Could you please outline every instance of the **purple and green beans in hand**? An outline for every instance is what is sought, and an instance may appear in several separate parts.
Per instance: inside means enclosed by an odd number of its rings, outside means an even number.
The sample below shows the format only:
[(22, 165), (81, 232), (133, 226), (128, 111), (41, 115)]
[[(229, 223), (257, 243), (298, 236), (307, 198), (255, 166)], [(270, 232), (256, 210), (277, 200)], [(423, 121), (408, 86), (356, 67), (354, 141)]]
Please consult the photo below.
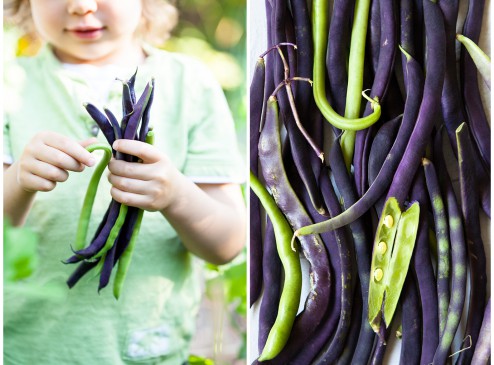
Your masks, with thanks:
[(87, 147), (87, 151), (103, 150), (104, 156), (96, 168), (90, 180), (80, 215), (76, 236), (74, 255), (64, 262), (68, 264), (82, 262), (66, 282), (71, 289), (86, 273), (95, 268), (100, 275), (99, 291), (108, 285), (113, 267), (118, 264), (118, 268), (114, 281), (114, 295), (116, 299), (120, 298), (124, 281), (135, 245), (143, 214), (143, 210), (126, 206), (111, 199), (110, 204), (91, 242), (87, 244), (86, 239), (95, 196), (101, 176), (113, 155), (116, 159), (137, 162), (135, 157), (117, 153), (111, 147), (116, 140), (122, 138), (134, 140), (135, 139), (152, 144), (154, 140), (154, 133), (149, 127), (149, 119), (154, 90), (154, 80), (148, 83), (140, 98), (136, 101), (134, 86), (137, 71), (128, 81), (123, 81), (122, 119), (120, 124), (112, 111), (105, 108), (103, 113), (94, 105), (87, 103), (83, 105), (99, 126), (108, 142), (108, 145), (101, 143), (94, 144)]

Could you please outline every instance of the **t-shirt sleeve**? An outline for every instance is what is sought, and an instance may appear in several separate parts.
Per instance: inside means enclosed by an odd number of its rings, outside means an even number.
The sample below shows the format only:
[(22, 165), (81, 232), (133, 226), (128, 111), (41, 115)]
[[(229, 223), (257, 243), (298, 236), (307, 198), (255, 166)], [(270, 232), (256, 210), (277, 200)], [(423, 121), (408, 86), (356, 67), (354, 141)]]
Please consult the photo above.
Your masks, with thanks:
[(240, 154), (232, 115), (221, 87), (208, 71), (203, 67), (200, 73), (202, 81), (195, 83), (194, 94), (197, 108), (201, 108), (198, 112), (199, 117), (189, 125), (187, 155), (183, 173), (197, 183), (226, 183), (230, 182), (241, 183), (245, 181), (244, 163)]

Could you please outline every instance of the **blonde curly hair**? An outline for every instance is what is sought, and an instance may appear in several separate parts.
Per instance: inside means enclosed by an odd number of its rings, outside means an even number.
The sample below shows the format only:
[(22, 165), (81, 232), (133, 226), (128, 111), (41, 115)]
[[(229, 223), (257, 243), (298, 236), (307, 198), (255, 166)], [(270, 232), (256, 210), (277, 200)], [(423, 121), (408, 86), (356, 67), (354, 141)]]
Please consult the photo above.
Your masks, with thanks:
[[(142, 0), (142, 19), (137, 31), (137, 34), (145, 41), (156, 46), (161, 46), (170, 37), (171, 32), (178, 22), (178, 11), (172, 0)], [(26, 34), (32, 37), (37, 37), (36, 32), (31, 14), (30, 0), (4, 0), (4, 20), (6, 24), (10, 24), (18, 27)]]

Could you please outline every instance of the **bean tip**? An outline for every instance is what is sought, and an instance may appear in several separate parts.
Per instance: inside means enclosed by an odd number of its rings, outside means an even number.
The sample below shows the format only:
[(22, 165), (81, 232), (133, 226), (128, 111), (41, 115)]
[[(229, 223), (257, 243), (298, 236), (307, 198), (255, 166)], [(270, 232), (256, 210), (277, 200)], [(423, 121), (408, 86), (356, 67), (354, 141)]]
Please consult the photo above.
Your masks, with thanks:
[(319, 160), (320, 158), (323, 164), (325, 160), (324, 156), (324, 152), (321, 152), (318, 156)]
[(295, 245), (295, 241), (298, 236), (298, 230), (296, 230), (293, 235), (291, 241), (290, 245), (292, 250), (292, 251), (297, 252)]

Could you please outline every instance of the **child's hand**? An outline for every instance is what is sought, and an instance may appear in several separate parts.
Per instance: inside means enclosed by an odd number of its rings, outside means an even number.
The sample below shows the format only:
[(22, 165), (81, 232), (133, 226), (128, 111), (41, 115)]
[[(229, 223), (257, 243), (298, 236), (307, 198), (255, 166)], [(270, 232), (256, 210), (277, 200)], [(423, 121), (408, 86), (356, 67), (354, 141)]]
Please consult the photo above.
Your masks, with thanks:
[(108, 179), (112, 185), (111, 192), (112, 197), (117, 201), (123, 204), (136, 207), (150, 211), (160, 211), (168, 207), (176, 196), (176, 182), (180, 173), (172, 164), (167, 156), (162, 153), (155, 147), (144, 142), (120, 139), (113, 144), (113, 148), (117, 151), (135, 156), (142, 160), (142, 163), (134, 163), (112, 159), (108, 166), (110, 172)]
[(68, 171), (82, 172), (85, 166), (91, 166), (95, 164), (95, 158), (83, 147), (89, 144), (95, 142), (94, 138), (88, 140), (80, 143), (60, 134), (53, 132), (40, 132), (34, 136), (24, 150), (17, 164), (17, 179), (18, 183), (22, 189), (28, 192), (44, 191), (45, 192), (53, 190), (58, 182), (63, 182), (67, 180), (69, 175)]

